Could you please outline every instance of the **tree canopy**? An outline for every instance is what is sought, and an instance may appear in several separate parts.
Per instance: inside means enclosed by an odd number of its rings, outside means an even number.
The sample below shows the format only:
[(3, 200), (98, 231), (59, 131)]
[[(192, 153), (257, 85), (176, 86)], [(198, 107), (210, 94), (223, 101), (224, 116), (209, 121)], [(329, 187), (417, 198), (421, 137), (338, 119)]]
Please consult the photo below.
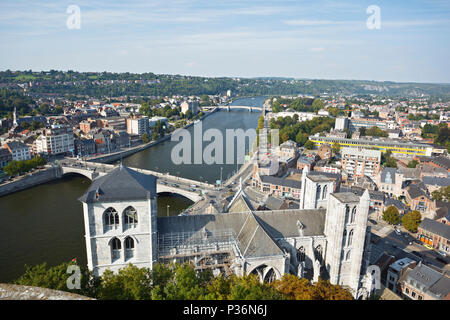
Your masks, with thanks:
[(75, 264), (71, 262), (48, 268), (45, 263), (34, 267), (26, 267), (26, 273), (15, 281), (16, 284), (41, 287), (75, 293), (102, 300), (209, 300), (281, 300), (285, 299), (296, 300), (352, 300), (352, 296), (348, 290), (320, 279), (318, 283), (312, 284), (306, 279), (301, 279), (293, 275), (285, 275), (280, 279), (272, 283), (260, 282), (257, 276), (253, 274), (241, 277), (233, 274), (227, 277), (220, 275), (215, 278), (210, 270), (196, 271), (191, 264), (154, 264), (153, 269), (135, 267), (131, 264), (115, 273), (108, 270), (100, 277), (96, 277), (85, 268), (81, 268), (81, 289), (67, 289), (67, 279), (71, 276), (67, 272), (68, 266)]

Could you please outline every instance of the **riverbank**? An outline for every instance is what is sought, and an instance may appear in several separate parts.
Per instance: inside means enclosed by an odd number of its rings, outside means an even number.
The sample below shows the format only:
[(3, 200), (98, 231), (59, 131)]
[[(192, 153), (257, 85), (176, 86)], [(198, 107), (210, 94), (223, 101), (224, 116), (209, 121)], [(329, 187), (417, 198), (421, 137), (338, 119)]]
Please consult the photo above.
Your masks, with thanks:
[[(111, 163), (132, 155), (139, 152), (147, 149), (158, 144), (168, 140), (171, 138), (172, 134), (169, 134), (155, 141), (129, 148), (113, 153), (92, 157), (86, 159), (84, 160), (90, 162), (105, 163)], [(209, 116), (214, 113), (220, 110), (216, 108), (211, 111), (205, 114), (197, 120), (202, 121)], [(183, 127), (184, 130), (194, 125), (195, 122), (192, 122)]]
[(19, 179), (9, 182), (4, 183), (0, 185), (0, 197), (16, 192), (24, 190), (29, 188), (61, 178), (60, 171), (58, 167), (46, 167), (46, 168), (32, 173), (24, 176)]

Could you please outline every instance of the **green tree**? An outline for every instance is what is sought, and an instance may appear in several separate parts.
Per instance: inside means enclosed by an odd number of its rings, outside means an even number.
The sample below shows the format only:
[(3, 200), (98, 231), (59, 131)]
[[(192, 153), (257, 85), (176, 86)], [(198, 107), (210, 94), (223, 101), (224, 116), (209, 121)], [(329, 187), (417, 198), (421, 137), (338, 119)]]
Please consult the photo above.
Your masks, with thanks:
[(388, 137), (388, 132), (385, 131), (375, 126), (372, 127), (366, 130), (365, 135), (368, 136), (384, 137)]
[(147, 143), (150, 142), (150, 138), (148, 134), (146, 133), (145, 132), (142, 136), (142, 139), (143, 143)]
[(305, 148), (309, 150), (315, 149), (314, 148), (314, 144), (315, 146), (314, 142), (313, 142), (310, 140), (308, 140), (304, 145)]
[(116, 273), (106, 269), (101, 278), (101, 286), (98, 293), (98, 298), (105, 300), (147, 300), (151, 298), (151, 281), (152, 279), (150, 270), (147, 268), (139, 268), (130, 264), (126, 267), (121, 269)]
[(431, 195), (433, 200), (450, 202), (450, 186), (444, 186), (446, 187), (441, 187), (440, 189), (433, 191)]
[(354, 300), (349, 290), (345, 289), (338, 285), (332, 285), (329, 281), (325, 281), (319, 278), (319, 281), (313, 285), (307, 279), (298, 277), (290, 274), (285, 274), (281, 279), (274, 282), (273, 285), (276, 289), (279, 292), (289, 300)]
[(152, 290), (151, 295), (153, 300), (198, 300), (204, 297), (207, 292), (207, 285), (212, 279), (212, 273), (209, 271), (202, 271), (197, 274), (192, 265), (186, 264), (176, 265), (170, 279), (165, 279), (164, 287), (160, 284), (156, 284)]
[(402, 217), (402, 224), (404, 228), (411, 232), (417, 232), (418, 226), (420, 225), (421, 221), (421, 215), (419, 211), (414, 210), (407, 213)]
[(408, 162), (407, 167), (410, 168), (416, 168), (416, 167), (418, 163), (418, 161), (416, 160), (412, 160)]
[(334, 142), (332, 146), (332, 151), (334, 155), (335, 153), (335, 155), (339, 153), (341, 149), (341, 147), (339, 143), (338, 142)]
[(97, 289), (100, 285), (100, 280), (94, 276), (92, 272), (83, 267), (80, 267), (81, 274), (80, 285), (80, 289), (68, 289), (67, 285), (67, 281), (72, 274), (67, 272), (70, 265), (75, 265), (74, 261), (69, 263), (63, 263), (59, 265), (47, 268), (47, 264), (45, 263), (31, 267), (26, 265), (26, 272), (13, 283), (20, 285), (40, 287), (45, 288), (75, 293), (95, 298), (97, 295)]
[(399, 223), (400, 222), (400, 218), (398, 210), (395, 206), (390, 206), (384, 211), (383, 216), (383, 220), (389, 223), (394, 225)]
[(256, 128), (260, 129), (264, 128), (264, 116), (260, 116), (258, 120), (258, 127)]

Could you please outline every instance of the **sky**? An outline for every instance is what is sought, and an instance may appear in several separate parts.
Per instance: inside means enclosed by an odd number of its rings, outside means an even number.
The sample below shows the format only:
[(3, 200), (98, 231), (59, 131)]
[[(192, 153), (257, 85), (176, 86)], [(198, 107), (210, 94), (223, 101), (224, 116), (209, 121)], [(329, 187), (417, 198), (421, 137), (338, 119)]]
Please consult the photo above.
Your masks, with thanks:
[[(139, 0), (132, 1), (100, 0), (45, 1), (41, 0), (0, 0), (0, 70), (51, 70), (99, 71), (190, 75), (214, 77), (286, 77), (316, 79), (334, 79), (412, 82), (450, 83), (450, 0), (369, 0), (342, 1), (320, 0)], [(375, 6), (379, 11), (367, 10)], [(72, 5), (80, 11), (72, 11)]]

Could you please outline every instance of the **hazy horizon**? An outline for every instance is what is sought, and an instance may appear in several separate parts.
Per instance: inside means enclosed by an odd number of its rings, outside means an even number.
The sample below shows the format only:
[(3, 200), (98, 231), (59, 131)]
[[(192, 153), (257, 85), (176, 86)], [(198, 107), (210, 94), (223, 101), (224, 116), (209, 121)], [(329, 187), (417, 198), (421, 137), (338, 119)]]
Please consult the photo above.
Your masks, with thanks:
[[(450, 2), (442, 0), (355, 1), (255, 0), (240, 1), (198, 0), (136, 0), (125, 3), (118, 0), (85, 0), (65, 1), (43, 0), (37, 1), (20, 0), (0, 5), (0, 33), (2, 37), (0, 59), (0, 69), (29, 70), (76, 70), (83, 72), (147, 73), (212, 77), (244, 78), (277, 77), (316, 80), (348, 80), (446, 84), (450, 82)], [(374, 13), (373, 6), (379, 9), (379, 16)]]

